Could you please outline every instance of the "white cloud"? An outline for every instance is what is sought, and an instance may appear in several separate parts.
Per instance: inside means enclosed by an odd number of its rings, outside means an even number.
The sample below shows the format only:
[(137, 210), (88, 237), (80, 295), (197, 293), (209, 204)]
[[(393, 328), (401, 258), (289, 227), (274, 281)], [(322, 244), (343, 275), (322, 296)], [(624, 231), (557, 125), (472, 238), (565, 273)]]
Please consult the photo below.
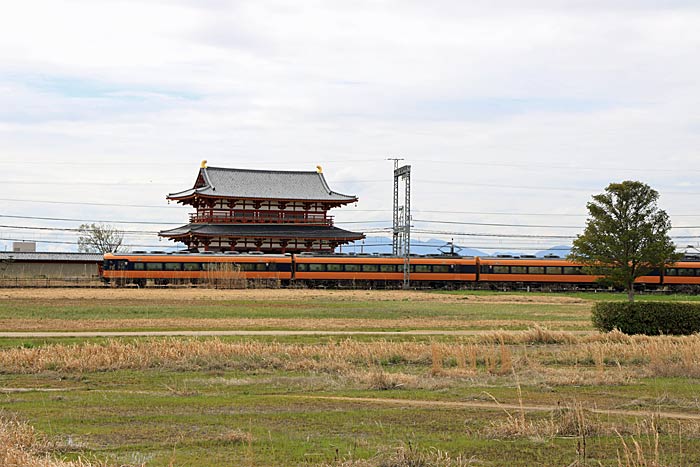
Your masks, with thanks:
[[(573, 2), (569, 1), (493, 2), (339, 2), (317, 1), (289, 2), (37, 0), (13, 3), (0, 18), (0, 164), (5, 182), (38, 181), (45, 184), (6, 183), (5, 198), (75, 200), (165, 206), (164, 195), (191, 185), (200, 160), (208, 159), (212, 165), (300, 169), (322, 164), (335, 190), (360, 195), (358, 210), (390, 209), (390, 156), (401, 155), (414, 165), (415, 208), (459, 211), (584, 213), (586, 200), (613, 180), (639, 178), (660, 189), (663, 204), (672, 215), (692, 213), (697, 202), (700, 136), (700, 64), (696, 59), (700, 42), (700, 6), (688, 1)], [(80, 218), (186, 220), (182, 210), (31, 204), (6, 201), (4, 212)], [(391, 217), (388, 212), (356, 212), (352, 207), (335, 212), (337, 220), (377, 220)], [(495, 215), (424, 214), (420, 218), (504, 221)], [(542, 216), (519, 216), (519, 223), (558, 224), (584, 221)], [(677, 225), (697, 224), (698, 218), (672, 218)], [(552, 228), (532, 232), (572, 233)]]

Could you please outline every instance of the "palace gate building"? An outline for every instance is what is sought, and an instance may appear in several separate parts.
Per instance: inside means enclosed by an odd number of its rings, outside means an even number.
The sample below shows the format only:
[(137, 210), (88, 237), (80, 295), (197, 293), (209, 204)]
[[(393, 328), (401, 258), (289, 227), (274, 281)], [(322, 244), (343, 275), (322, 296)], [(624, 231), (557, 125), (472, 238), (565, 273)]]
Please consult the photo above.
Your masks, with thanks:
[(332, 252), (338, 246), (364, 238), (363, 234), (340, 229), (333, 226), (333, 217), (327, 214), (330, 209), (359, 201), (356, 196), (346, 195), (331, 191), (319, 166), (317, 171), (278, 171), (209, 167), (203, 162), (193, 188), (168, 195), (167, 199), (191, 206), (196, 210), (189, 217), (189, 223), (177, 228), (159, 232), (160, 236), (185, 243), (190, 251), (234, 251), (241, 252), (258, 251), (266, 253)]

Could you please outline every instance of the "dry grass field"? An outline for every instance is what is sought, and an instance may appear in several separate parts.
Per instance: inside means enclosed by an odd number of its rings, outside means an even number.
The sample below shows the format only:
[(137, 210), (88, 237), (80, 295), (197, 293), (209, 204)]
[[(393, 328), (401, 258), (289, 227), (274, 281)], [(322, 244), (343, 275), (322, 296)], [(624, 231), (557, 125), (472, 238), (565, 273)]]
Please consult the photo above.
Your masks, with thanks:
[(326, 330), (492, 329), (526, 329), (536, 324), (552, 329), (590, 329), (590, 301), (564, 296), (484, 295), (454, 295), (407, 291), (317, 290), (264, 289), (253, 290), (155, 289), (104, 289), (0, 289), (0, 329), (7, 331), (188, 330), (257, 329)]
[[(579, 296), (403, 292), (399, 291), (232, 290), (13, 290), (0, 290), (0, 321), (4, 330), (30, 331), (25, 337), (0, 339), (0, 466), (227, 466), (232, 465), (407, 466), (700, 466), (700, 336), (651, 337), (593, 333), (589, 323), (591, 299)], [(310, 336), (268, 336), (121, 338), (32, 338), (31, 330), (157, 329), (230, 329), (313, 330), (321, 333)], [(481, 330), (473, 335), (424, 336), (415, 334), (339, 336), (322, 334), (334, 329)]]
[(171, 289), (165, 288), (140, 289), (132, 288), (91, 288), (83, 289), (38, 288), (34, 289), (0, 289), (0, 299), (53, 300), (57, 299), (80, 300), (145, 300), (149, 301), (166, 300), (253, 300), (304, 301), (321, 299), (340, 301), (419, 301), (442, 302), (458, 302), (462, 300), (474, 300), (483, 302), (516, 303), (526, 302), (549, 303), (587, 303), (584, 299), (558, 295), (520, 295), (492, 294), (488, 295), (472, 294), (434, 294), (421, 291), (386, 290), (337, 290), (315, 289), (242, 289), (238, 290), (222, 289), (178, 288)]

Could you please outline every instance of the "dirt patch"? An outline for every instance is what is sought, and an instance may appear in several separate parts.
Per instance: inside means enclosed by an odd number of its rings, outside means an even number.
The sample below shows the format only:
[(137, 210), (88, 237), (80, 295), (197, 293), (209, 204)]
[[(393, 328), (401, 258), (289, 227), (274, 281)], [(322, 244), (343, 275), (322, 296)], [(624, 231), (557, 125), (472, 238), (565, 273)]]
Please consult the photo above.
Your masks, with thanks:
[(590, 327), (590, 321), (561, 321), (553, 320), (539, 321), (517, 320), (457, 320), (424, 318), (412, 318), (409, 323), (404, 319), (356, 319), (352, 318), (336, 319), (328, 319), (234, 318), (168, 318), (164, 319), (101, 319), (79, 320), (47, 319), (0, 319), (0, 328), (4, 331), (92, 331), (127, 330), (237, 330), (270, 329), (320, 330), (411, 329), (433, 330), (444, 329), (479, 329), (528, 328), (537, 325), (560, 330), (584, 329)]
[(330, 290), (308, 289), (254, 289), (232, 290), (210, 289), (122, 289), (98, 288), (96, 289), (0, 289), (0, 299), (23, 300), (116, 300), (143, 301), (158, 301), (162, 300), (195, 301), (203, 300), (214, 301), (238, 300), (301, 301), (317, 300), (332, 301), (413, 301), (447, 303), (480, 302), (489, 303), (586, 304), (591, 303), (582, 299), (562, 296), (502, 295), (475, 295), (439, 294), (421, 291), (385, 290)]
[[(539, 411), (553, 411), (562, 409), (560, 405), (533, 405), (475, 401), (445, 401), (387, 398), (329, 396), (305, 395), (286, 395), (291, 399), (307, 399), (346, 402), (357, 402), (366, 404), (389, 405), (395, 405), (407, 407), (419, 407), (469, 409), (506, 410)], [(640, 411), (613, 409), (606, 409), (590, 408), (589, 411), (595, 414), (650, 418), (654, 417), (681, 420), (700, 420), (700, 414), (659, 411)], [(282, 397), (278, 395), (274, 397)]]

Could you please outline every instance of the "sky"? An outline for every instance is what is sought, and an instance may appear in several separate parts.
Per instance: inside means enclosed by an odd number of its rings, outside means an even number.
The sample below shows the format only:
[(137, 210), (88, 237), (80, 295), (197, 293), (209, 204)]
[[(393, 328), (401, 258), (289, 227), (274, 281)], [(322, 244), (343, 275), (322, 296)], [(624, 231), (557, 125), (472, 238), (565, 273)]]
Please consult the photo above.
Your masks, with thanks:
[(359, 196), (359, 203), (331, 211), (339, 227), (381, 236), (391, 224), (392, 156), (412, 166), (413, 240), (436, 238), (485, 251), (532, 251), (569, 243), (585, 224), (587, 201), (613, 181), (642, 180), (660, 192), (660, 206), (670, 214), (677, 246), (700, 245), (700, 2), (687, 0), (559, 0), (445, 1), (387, 0), (368, 1), (82, 0), (25, 0), (4, 6), (0, 24), (0, 249), (11, 249), (12, 240), (38, 241), (39, 251), (75, 250), (75, 234), (72, 230), (85, 221), (105, 221), (127, 232), (126, 243), (140, 249), (173, 246), (153, 233), (185, 223), (190, 208), (168, 204), (165, 195), (192, 187), (202, 159), (211, 166), (259, 169), (312, 170), (319, 164), (334, 191)]

